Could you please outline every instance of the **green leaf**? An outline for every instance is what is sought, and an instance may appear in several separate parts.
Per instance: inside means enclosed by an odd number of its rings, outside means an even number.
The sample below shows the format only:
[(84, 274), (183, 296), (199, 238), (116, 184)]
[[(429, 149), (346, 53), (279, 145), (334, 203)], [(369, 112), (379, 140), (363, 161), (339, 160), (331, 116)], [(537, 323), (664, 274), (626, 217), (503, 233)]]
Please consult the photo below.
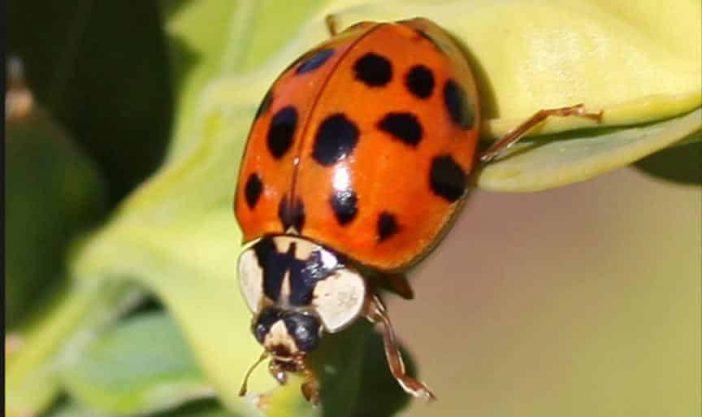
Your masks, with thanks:
[(94, 339), (78, 354), (68, 358), (62, 364), (62, 381), (71, 396), (90, 408), (111, 415), (126, 415), (147, 414), (172, 408), (194, 399), (212, 396), (213, 392), (200, 371), (174, 321), (163, 312), (153, 312), (132, 317)]
[[(124, 204), (112, 223), (97, 235), (73, 263), (73, 275), (86, 285), (96, 279), (111, 279), (126, 276), (134, 277), (152, 289), (178, 321), (209, 379), (231, 410), (241, 410), (244, 405), (237, 395), (241, 379), (249, 365), (260, 353), (260, 348), (249, 332), (250, 315), (239, 294), (235, 268), (241, 237), (232, 216), (230, 199), (235, 173), (229, 168), (241, 152), (242, 144), (228, 139), (244, 135), (249, 123), (242, 117), (235, 117), (239, 111), (249, 112), (248, 108), (240, 109), (235, 105), (223, 113), (215, 112), (208, 121), (208, 132), (197, 151), (166, 168)], [(251, 391), (264, 391), (275, 386), (270, 378), (252, 378)]]
[[(300, 400), (300, 379), (294, 380), (282, 389), (275, 390), (268, 399), (262, 410), (270, 417), (382, 417), (394, 415), (410, 402), (410, 398), (400, 387), (390, 373), (384, 352), (383, 340), (379, 333), (371, 331), (371, 325), (365, 321), (359, 321), (343, 332), (324, 337), (318, 350), (311, 355), (310, 362), (321, 383), (321, 407), (314, 407)], [(414, 365), (408, 353), (403, 350), (405, 361), (410, 374), (414, 374)]]
[(199, 401), (185, 405), (177, 409), (153, 415), (155, 417), (246, 417), (242, 414), (236, 414), (221, 407), (221, 405), (215, 401), (208, 400), (204, 401)]
[(76, 140), (100, 166), (109, 184), (109, 197), (112, 204), (119, 200), (156, 169), (162, 157), (168, 139), (173, 103), (164, 35), (156, 4), (150, 1), (110, 2), (87, 0), (63, 0), (47, 2), (42, 0), (23, 0), (15, 2), (8, 9), (8, 53), (24, 60), (28, 84), (40, 102), (70, 131)]
[(7, 200), (5, 207), (6, 218), (5, 249), (5, 325), (11, 329), (16, 326), (41, 304), (51, 291), (60, 286), (66, 272), (65, 259), (72, 241), (98, 222), (105, 212), (106, 206), (105, 182), (95, 164), (54, 119), (44, 110), (35, 105), (23, 119), (7, 121), (5, 143), (5, 181)]
[(18, 336), (18, 348), (6, 357), (5, 414), (12, 417), (36, 416), (50, 406), (61, 391), (57, 373), (62, 358), (79, 353), (86, 340), (140, 300), (142, 291), (131, 283), (115, 280), (102, 282), (98, 285), (71, 285), (59, 292), (49, 305), (30, 323), (22, 328), (22, 332)]
[(702, 142), (702, 131), (698, 131), (678, 146), (671, 147), (663, 150), (637, 162), (635, 167), (650, 175), (682, 184), (693, 185), (702, 185)]
[(47, 417), (104, 417), (101, 413), (94, 410), (89, 409), (78, 404), (74, 402), (66, 402), (55, 407), (47, 413)]
[[(155, 417), (239, 417), (240, 415), (234, 414), (224, 409), (214, 401), (210, 400), (201, 400), (187, 404), (176, 409), (154, 414), (150, 414)], [(75, 402), (71, 401), (60, 405), (54, 410), (48, 414), (48, 417), (105, 417), (104, 413), (85, 407)]]
[(206, 0), (195, 2), (189, 2), (164, 0), (159, 2), (165, 18), (165, 26), (168, 42), (170, 59), (172, 64), (171, 71), (177, 97), (176, 102), (174, 135), (170, 145), (169, 157), (171, 157), (184, 135), (191, 136), (192, 114), (196, 112), (197, 98), (206, 82), (220, 73), (222, 67), (221, 62), (223, 56), (228, 54), (228, 49), (237, 49), (239, 44), (228, 42), (230, 37), (228, 32), (234, 30), (233, 23), (242, 7), (242, 1), (214, 0)]
[[(409, 404), (411, 397), (403, 391), (390, 372), (385, 355), (382, 337), (379, 333), (370, 331), (371, 325), (363, 320), (341, 334), (329, 336), (325, 346), (321, 346), (319, 366), (323, 371), (322, 383), (323, 417), (382, 417), (394, 415)], [(408, 371), (411, 375), (415, 374), (413, 361), (407, 351), (402, 350)]]
[[(359, 383), (360, 385), (355, 403), (353, 407), (353, 412), (348, 415), (355, 417), (382, 417), (395, 415), (409, 405), (413, 399), (403, 391), (389, 371), (384, 349), (382, 337), (377, 333), (373, 333), (367, 342), (359, 364), (361, 369)], [(408, 351), (401, 349), (409, 375), (418, 376), (414, 362)], [(328, 416), (334, 416), (330, 412)]]

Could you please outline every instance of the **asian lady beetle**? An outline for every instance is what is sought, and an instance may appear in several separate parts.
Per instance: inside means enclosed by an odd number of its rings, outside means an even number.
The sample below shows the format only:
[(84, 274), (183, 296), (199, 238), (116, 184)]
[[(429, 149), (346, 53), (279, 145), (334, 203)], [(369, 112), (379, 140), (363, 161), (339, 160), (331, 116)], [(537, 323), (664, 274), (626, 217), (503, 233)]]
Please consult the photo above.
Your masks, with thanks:
[[(301, 372), (307, 377), (302, 389), (308, 399), (317, 400), (317, 382), (304, 362), (306, 354), (316, 348), (323, 332), (339, 332), (361, 316), (381, 325), (390, 371), (405, 391), (417, 397), (434, 398), (431, 390), (423, 383), (407, 375), (388, 315), (376, 292), (377, 283), (387, 284), (401, 294), (412, 295), (401, 273), (427, 254), (438, 242), (465, 195), (468, 175), (474, 169), (479, 132), (480, 108), (475, 81), (470, 68), (459, 47), (445, 31), (427, 19), (419, 18), (392, 23), (362, 22), (351, 27), (303, 55), (279, 76), (263, 99), (255, 117), (240, 170), (234, 208), (246, 242), (254, 242), (239, 258), (240, 289), (253, 314), (252, 332), (265, 349), (261, 360), (271, 357), (269, 369), (278, 382), (285, 383), (287, 372)], [(575, 115), (598, 118), (578, 106), (541, 111), (484, 153), (480, 159), (487, 162), (521, 137), (526, 130), (551, 115)]]

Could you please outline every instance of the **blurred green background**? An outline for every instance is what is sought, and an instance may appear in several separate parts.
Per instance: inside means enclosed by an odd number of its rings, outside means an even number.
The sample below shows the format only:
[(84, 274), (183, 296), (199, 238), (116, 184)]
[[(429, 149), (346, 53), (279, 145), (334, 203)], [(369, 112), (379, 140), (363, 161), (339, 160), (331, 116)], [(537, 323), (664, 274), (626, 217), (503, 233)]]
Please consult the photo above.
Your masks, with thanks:
[[(656, 2), (593, 1), (383, 1), (182, 0), (102, 2), (87, 0), (15, 0), (8, 5), (9, 41), (7, 59), (9, 97), (5, 140), (6, 232), (5, 237), (6, 413), (12, 417), (163, 416), (331, 416), (335, 417), (434, 416), (697, 416), (701, 412), (702, 242), (701, 42), (702, 9), (699, 3), (679, 0), (662, 11)], [(439, 395), (434, 404), (409, 401), (388, 375), (378, 338), (363, 324), (328, 338), (313, 359), (323, 378), (323, 408), (313, 409), (301, 399), (295, 381), (258, 404), (236, 396), (244, 372), (261, 351), (247, 329), (250, 316), (238, 294), (234, 267), (241, 239), (231, 209), (238, 162), (252, 115), (271, 80), (296, 56), (326, 38), (323, 16), (337, 12), (342, 27), (358, 20), (428, 16), (447, 28), (468, 50), (478, 76), (485, 105), (487, 141), (517, 123), (534, 109), (577, 102), (605, 110), (605, 125), (582, 131), (578, 120), (548, 122), (526, 146), (534, 148), (486, 168), (454, 228), (440, 248), (411, 274), (416, 300), (387, 299), (395, 327), (420, 375)], [(262, 367), (252, 378), (251, 392), (267, 392), (276, 386)]]

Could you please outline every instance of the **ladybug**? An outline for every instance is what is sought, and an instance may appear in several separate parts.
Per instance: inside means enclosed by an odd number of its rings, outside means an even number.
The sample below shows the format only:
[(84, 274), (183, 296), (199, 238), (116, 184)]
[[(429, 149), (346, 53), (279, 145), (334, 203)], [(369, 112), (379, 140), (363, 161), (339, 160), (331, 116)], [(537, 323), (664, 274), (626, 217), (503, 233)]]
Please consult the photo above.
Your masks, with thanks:
[(412, 292), (402, 274), (437, 246), (465, 198), (469, 175), (480, 159), (486, 163), (519, 139), (529, 128), (551, 115), (576, 115), (598, 119), (602, 114), (586, 113), (582, 105), (540, 111), (481, 155), (477, 155), (480, 122), (480, 104), (474, 76), (462, 50), (446, 31), (423, 17), (391, 23), (360, 22), (337, 34), (332, 19), (328, 19), (332, 38), (301, 56), (280, 75), (263, 98), (252, 125), (240, 170), (234, 205), (247, 247), (238, 260), (240, 289), (253, 315), (252, 332), (265, 349), (258, 363), (270, 357), (269, 371), (282, 385), (288, 372), (304, 374), (303, 393), (310, 401), (318, 401), (318, 384), (304, 358), (318, 346), (322, 334), (340, 332), (361, 316), (380, 325), (390, 371), (402, 388), (416, 398), (435, 398), (428, 386), (407, 374), (388, 314), (376, 291), (382, 286), (411, 299)]

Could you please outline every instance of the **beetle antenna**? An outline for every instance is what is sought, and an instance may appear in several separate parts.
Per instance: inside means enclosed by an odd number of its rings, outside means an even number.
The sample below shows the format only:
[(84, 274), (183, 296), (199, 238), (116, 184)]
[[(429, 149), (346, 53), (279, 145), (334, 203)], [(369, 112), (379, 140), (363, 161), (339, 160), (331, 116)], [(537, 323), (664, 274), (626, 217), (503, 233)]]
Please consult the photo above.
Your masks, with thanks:
[(239, 395), (240, 397), (246, 395), (247, 390), (247, 386), (248, 380), (254, 369), (268, 357), (268, 352), (264, 351), (261, 355), (259, 359), (250, 367), (245, 376), (240, 390)]

